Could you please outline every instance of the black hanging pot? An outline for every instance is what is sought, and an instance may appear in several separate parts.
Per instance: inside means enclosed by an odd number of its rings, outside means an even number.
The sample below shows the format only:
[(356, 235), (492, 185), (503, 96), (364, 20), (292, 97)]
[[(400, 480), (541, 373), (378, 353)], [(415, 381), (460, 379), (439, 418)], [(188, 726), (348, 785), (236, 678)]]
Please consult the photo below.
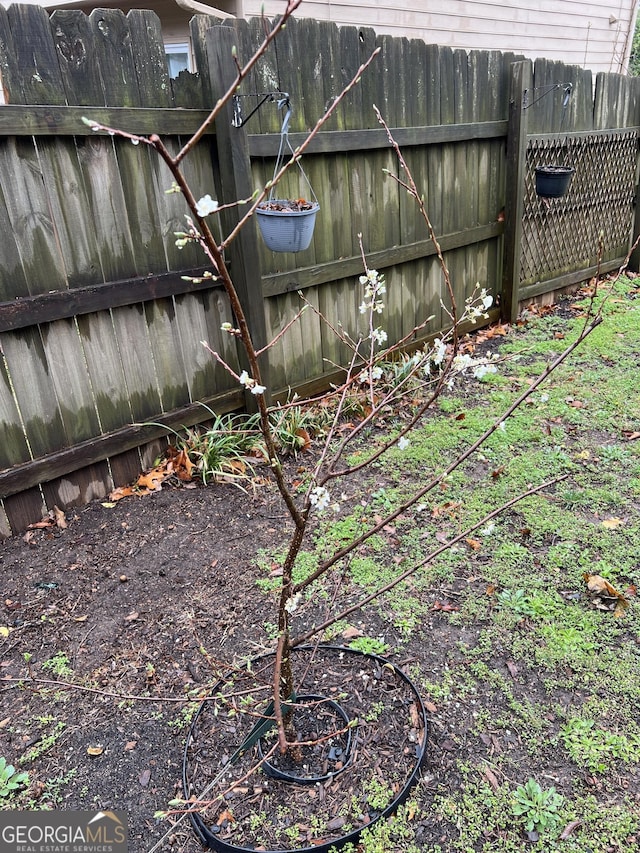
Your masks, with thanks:
[(575, 167), (554, 165), (544, 165), (535, 168), (536, 184), (536, 192), (538, 196), (545, 198), (555, 198), (562, 197), (567, 191), (576, 168)]

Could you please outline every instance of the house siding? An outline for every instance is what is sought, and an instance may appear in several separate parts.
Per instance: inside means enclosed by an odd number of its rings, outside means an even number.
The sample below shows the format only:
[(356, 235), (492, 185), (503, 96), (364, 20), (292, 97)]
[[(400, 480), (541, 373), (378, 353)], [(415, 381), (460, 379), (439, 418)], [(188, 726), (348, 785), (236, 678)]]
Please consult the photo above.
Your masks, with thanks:
[[(405, 2), (366, 0), (357, 4), (342, 0), (305, 0), (296, 16), (328, 20), (340, 25), (362, 25), (374, 28), (377, 33), (414, 38), (455, 48), (511, 51), (533, 59), (542, 56), (599, 71), (626, 72), (636, 14), (636, 0), (622, 0), (611, 5), (580, 0), (516, 0), (507, 4), (502, 0), (450, 0), (446, 2), (424, 2), (421, 10)], [(262, 14), (272, 17), (282, 12), (283, 0), (243, 0), (237, 9), (242, 16), (249, 17)]]

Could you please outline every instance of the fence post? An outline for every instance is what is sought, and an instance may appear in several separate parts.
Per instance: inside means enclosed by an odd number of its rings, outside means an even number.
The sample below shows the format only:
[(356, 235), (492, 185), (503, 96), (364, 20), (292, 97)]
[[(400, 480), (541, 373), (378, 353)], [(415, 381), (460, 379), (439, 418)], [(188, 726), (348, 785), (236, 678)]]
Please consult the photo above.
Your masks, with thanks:
[[(632, 235), (631, 236), (631, 246), (633, 247), (640, 238), (640, 183), (638, 179), (638, 174), (640, 171), (640, 163), (637, 163), (636, 168), (635, 206), (635, 212)], [(630, 256), (628, 268), (631, 272), (640, 272), (640, 244), (635, 246)], [(640, 155), (640, 150), (636, 156)]]
[[(255, 218), (251, 218), (227, 250), (234, 284), (247, 319), (255, 347), (259, 349), (266, 345), (267, 339), (259, 246)], [(230, 204), (237, 200), (250, 198), (254, 190), (246, 130), (232, 127), (232, 106), (230, 102), (222, 111), (216, 122), (216, 142), (220, 180), (220, 204)], [(232, 28), (225, 26), (214, 26), (206, 32), (207, 53), (209, 60), (209, 74), (214, 102), (222, 96), (233, 83), (237, 74), (232, 53), (237, 46), (236, 34)], [(244, 212), (242, 206), (232, 206), (221, 214), (224, 233), (229, 233)], [(260, 358), (261, 379), (269, 389), (269, 370), (268, 355), (266, 351)], [(247, 393), (246, 400), (249, 408), (255, 408), (255, 398)], [(243, 351), (239, 351), (240, 362), (246, 367)]]
[(527, 114), (525, 110), (527, 99), (531, 102), (533, 94), (531, 90), (532, 66), (529, 60), (512, 63), (511, 70), (507, 147), (505, 217), (503, 271), (501, 302), (502, 318), (511, 323), (517, 318), (521, 262), (522, 222), (524, 203), (527, 137)]

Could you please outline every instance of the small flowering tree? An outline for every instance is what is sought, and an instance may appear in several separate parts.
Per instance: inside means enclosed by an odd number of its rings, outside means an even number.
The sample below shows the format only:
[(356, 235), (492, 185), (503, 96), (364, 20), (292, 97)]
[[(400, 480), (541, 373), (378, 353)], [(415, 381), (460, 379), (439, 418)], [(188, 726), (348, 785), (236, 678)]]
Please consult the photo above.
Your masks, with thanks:
[[(191, 242), (199, 243), (213, 270), (202, 275), (222, 284), (233, 310), (234, 323), (225, 323), (222, 330), (238, 339), (244, 350), (247, 367), (237, 374), (216, 351), (208, 350), (256, 399), (259, 423), (270, 470), (292, 524), (284, 561), (277, 610), (278, 633), (272, 690), (273, 710), (277, 725), (279, 747), (282, 752), (295, 750), (295, 719), (286, 703), (295, 692), (291, 650), (327, 629), (331, 625), (385, 593), (481, 527), (486, 527), (497, 515), (526, 495), (517, 495), (445, 543), (436, 543), (434, 548), (384, 586), (372, 591), (295, 637), (291, 623), (302, 596), (328, 572), (401, 515), (415, 510), (427, 495), (470, 457), (538, 387), (600, 321), (599, 313), (589, 318), (577, 340), (555, 359), (497, 419), (494, 423), (454, 460), (426, 479), (404, 502), (347, 542), (339, 545), (301, 579), (294, 580), (294, 570), (316, 515), (329, 511), (340, 501), (341, 482), (380, 460), (394, 448), (407, 449), (412, 433), (441, 394), (448, 389), (460, 373), (470, 372), (478, 378), (499, 368), (493, 357), (475, 358), (459, 352), (458, 342), (461, 326), (485, 318), (494, 300), (486, 288), (478, 288), (459, 311), (445, 260), (424, 204), (402, 154), (378, 109), (377, 117), (397, 155), (401, 176), (389, 175), (414, 199), (439, 258), (446, 297), (441, 304), (449, 319), (448, 328), (423, 347), (407, 355), (414, 339), (423, 337), (432, 317), (426, 317), (400, 340), (389, 345), (384, 323), (386, 286), (383, 274), (367, 266), (366, 250), (360, 238), (363, 272), (354, 286), (362, 290), (360, 309), (364, 331), (357, 335), (330, 324), (301, 294), (302, 308), (265, 348), (257, 349), (223, 253), (276, 182), (293, 166), (328, 118), (375, 58), (376, 52), (361, 67), (275, 178), (246, 202), (247, 210), (230, 233), (218, 241), (208, 222), (224, 208), (208, 193), (201, 196), (188, 185), (180, 164), (254, 66), (303, 0), (288, 0), (284, 14), (266, 35), (262, 45), (243, 67), (236, 62), (236, 78), (226, 94), (218, 101), (205, 123), (177, 155), (171, 155), (158, 135), (139, 136), (88, 121), (94, 130), (116, 134), (153, 148), (167, 165), (174, 179), (173, 191), (182, 193), (189, 209), (186, 230), (176, 235), (178, 246)], [(331, 421), (302, 497), (288, 480), (278, 453), (259, 363), (260, 355), (276, 343), (304, 311), (314, 311), (330, 327), (349, 353), (340, 384), (328, 390), (322, 401), (332, 403)], [(420, 398), (399, 426), (389, 428), (374, 448), (362, 440), (372, 425), (416, 395), (416, 384), (422, 389)], [(340, 428), (348, 401), (357, 393), (367, 396), (362, 418), (346, 432)], [(362, 450), (356, 462), (347, 454), (358, 441)], [(403, 371), (389, 371), (389, 364), (403, 358)], [(548, 487), (548, 482), (524, 493), (529, 495)]]

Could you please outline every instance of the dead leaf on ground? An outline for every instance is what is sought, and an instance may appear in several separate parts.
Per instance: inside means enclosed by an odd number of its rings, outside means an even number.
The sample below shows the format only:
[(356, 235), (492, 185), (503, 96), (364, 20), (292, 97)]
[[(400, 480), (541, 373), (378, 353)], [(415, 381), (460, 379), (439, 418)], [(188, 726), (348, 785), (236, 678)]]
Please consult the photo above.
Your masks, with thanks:
[(341, 635), (344, 639), (348, 640), (358, 638), (364, 636), (364, 632), (357, 628), (353, 626), (349, 626), (343, 630)]
[(618, 517), (611, 517), (613, 518), (606, 519), (601, 522), (603, 526), (608, 529), (616, 529), (624, 525), (624, 520)]
[(565, 840), (570, 837), (573, 832), (583, 824), (582, 820), (576, 819), (567, 824), (559, 836), (560, 840)]
[(53, 512), (53, 516), (55, 523), (59, 529), (66, 529), (68, 525), (67, 525), (65, 513), (61, 509), (54, 505)]
[(629, 600), (604, 578), (599, 575), (593, 575), (588, 573), (584, 573), (583, 578), (592, 597), (592, 604), (597, 608), (601, 610), (613, 611), (614, 617), (618, 618), (621, 617), (629, 606)]
[(414, 702), (409, 707), (409, 711), (411, 719), (412, 724), (415, 729), (419, 729), (421, 726), (421, 719), (417, 708)]
[(162, 467), (153, 469), (145, 474), (141, 474), (135, 484), (139, 490), (158, 491), (161, 489), (162, 482), (166, 479), (167, 475), (166, 469), (163, 465)]
[(482, 542), (471, 538), (466, 538), (465, 542), (472, 550), (479, 551), (482, 547)]
[(484, 766), (482, 771), (484, 776), (489, 783), (491, 787), (494, 791), (498, 791), (500, 785), (496, 776), (493, 772), (488, 766)]
[(437, 518), (443, 515), (447, 515), (454, 516), (462, 504), (460, 502), (448, 501), (443, 504), (433, 508), (431, 513), (433, 518)]
[(173, 459), (173, 469), (180, 480), (192, 480), (192, 472), (194, 465), (191, 461), (187, 452), (183, 448)]
[(441, 603), (440, 601), (436, 600), (433, 604), (431, 609), (437, 611), (450, 612), (454, 612), (459, 610), (458, 605), (453, 604), (449, 602)]
[[(115, 489), (109, 494), (109, 498), (111, 502), (116, 502), (126, 497), (136, 494), (132, 486), (127, 486), (123, 487), (119, 487)], [(104, 504), (102, 505), (108, 506), (108, 504)]]
[[(47, 529), (56, 526), (62, 526), (57, 523), (56, 515), (56, 511), (64, 517), (64, 514), (56, 507), (40, 520), (27, 525), (29, 530), (42, 529)], [(66, 527), (66, 520), (65, 525)]]
[(221, 826), (224, 822), (230, 823), (234, 822), (234, 818), (232, 814), (229, 810), (224, 810), (219, 815), (216, 822), (217, 826)]
[(295, 431), (295, 435), (302, 440), (302, 444), (300, 449), (304, 451), (308, 450), (311, 444), (311, 438), (307, 430), (303, 428), (299, 428)]
[(622, 435), (624, 440), (628, 441), (637, 440), (640, 436), (640, 431), (622, 430)]

